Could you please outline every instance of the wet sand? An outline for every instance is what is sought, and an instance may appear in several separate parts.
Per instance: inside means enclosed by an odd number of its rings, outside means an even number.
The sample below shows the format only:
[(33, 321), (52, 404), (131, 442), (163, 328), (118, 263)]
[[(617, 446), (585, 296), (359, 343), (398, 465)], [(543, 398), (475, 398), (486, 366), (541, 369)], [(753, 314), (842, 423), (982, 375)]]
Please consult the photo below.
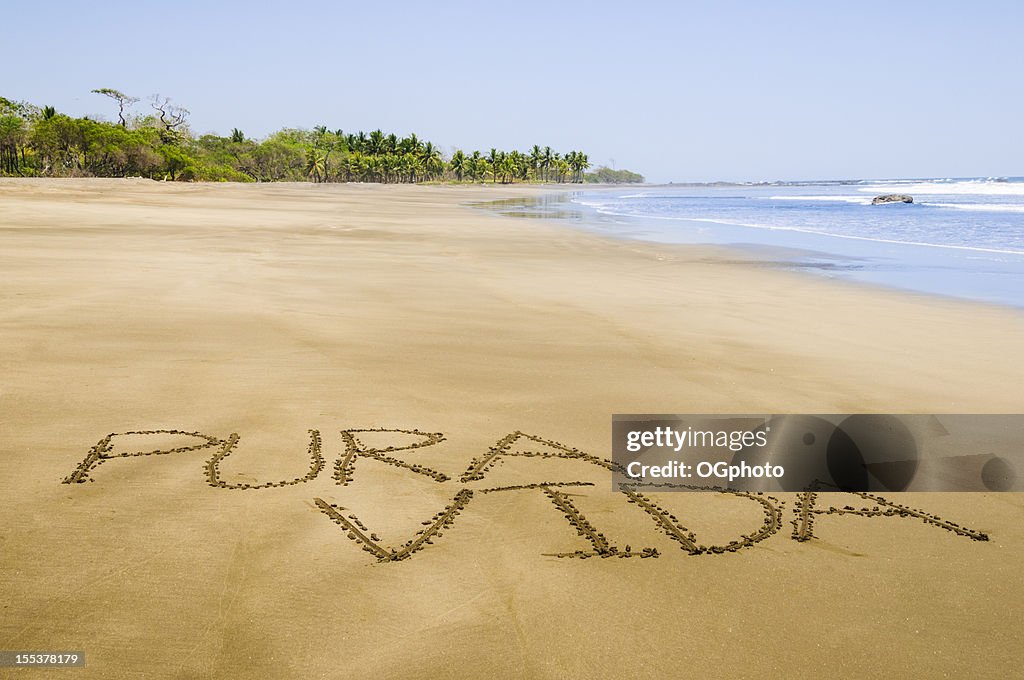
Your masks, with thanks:
[[(83, 649), (89, 678), (608, 677), (1006, 677), (1019, 672), (1018, 608), (1024, 603), (1024, 499), (1018, 494), (894, 494), (888, 499), (965, 528), (961, 534), (917, 516), (871, 516), (872, 500), (849, 494), (818, 494), (812, 523), (806, 500), (787, 493), (761, 501), (737, 494), (648, 494), (637, 500), (609, 491), (611, 413), (1017, 413), (1024, 410), (1024, 317), (1017, 311), (854, 286), (772, 269), (721, 250), (611, 240), (546, 221), (494, 216), (465, 203), (537, 194), (544, 188), (165, 184), (139, 180), (0, 180), (0, 650)], [(861, 514), (828, 512), (849, 505)]]

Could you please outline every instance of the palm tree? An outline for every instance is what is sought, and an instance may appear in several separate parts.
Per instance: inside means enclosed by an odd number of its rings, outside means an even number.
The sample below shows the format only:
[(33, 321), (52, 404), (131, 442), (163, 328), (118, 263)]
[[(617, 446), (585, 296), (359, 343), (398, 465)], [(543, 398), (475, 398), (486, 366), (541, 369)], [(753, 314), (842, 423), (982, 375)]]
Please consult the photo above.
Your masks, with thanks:
[(400, 175), (402, 170), (400, 157), (389, 153), (379, 156), (381, 170), (385, 183), (392, 181), (393, 178), (397, 183), (401, 179)]
[(410, 155), (412, 167), (412, 175), (413, 181), (421, 177), (427, 176), (430, 171), (422, 157), (418, 157), (414, 155)]
[(384, 149), (384, 135), (380, 128), (371, 132), (367, 141), (367, 152), (372, 155), (380, 155)]
[(352, 174), (352, 167), (353, 155), (343, 156), (339, 162), (338, 167), (338, 178), (346, 181), (350, 181)]
[(325, 155), (315, 145), (307, 150), (306, 155), (306, 174), (313, 179), (314, 182), (321, 182), (326, 170), (325, 159)]
[(489, 164), (490, 164), (493, 175), (493, 179), (492, 183), (496, 183), (497, 179), (497, 168), (499, 161), (499, 153), (496, 149), (492, 147), (486, 159)]
[[(316, 181), (325, 181), (329, 179), (330, 175), (329, 158), (337, 143), (338, 138), (323, 125), (314, 126), (312, 137), (314, 150), (322, 147), (325, 151), (322, 156), (322, 179)], [(307, 165), (310, 163), (307, 157)]]
[(370, 170), (367, 156), (361, 152), (357, 151), (350, 158), (350, 176), (358, 182), (368, 181)]
[(373, 155), (366, 156), (366, 176), (369, 181), (383, 181), (382, 166), (380, 157)]
[(409, 135), (409, 136), (402, 139), (399, 145), (399, 150), (403, 153), (419, 154), (422, 148), (422, 143), (414, 132)]
[(572, 173), (570, 181), (575, 183), (576, 179), (578, 164), (577, 152), (574, 149), (565, 154), (564, 160), (570, 169)]
[(530, 164), (534, 172), (535, 177), (539, 177), (539, 172), (543, 159), (543, 152), (538, 145), (534, 145), (531, 150), (529, 156)]
[(486, 174), (485, 167), (486, 162), (482, 157), (480, 151), (474, 151), (471, 155), (467, 162), (467, 173), (473, 181), (477, 181)]
[(582, 152), (578, 152), (579, 164), (579, 182), (582, 183), (584, 182), (584, 175), (585, 171), (591, 166), (588, 155)]
[(396, 183), (397, 182), (401, 183), (413, 181), (412, 176), (415, 171), (412, 154), (407, 153), (403, 153), (392, 157), (394, 165)]
[(513, 150), (507, 154), (508, 162), (507, 166), (510, 171), (510, 181), (521, 177), (526, 167), (526, 159), (520, 152)]
[(559, 154), (555, 154), (553, 165), (555, 171), (557, 182), (562, 183), (570, 169), (569, 165)]
[(551, 168), (554, 161), (554, 156), (552, 155), (552, 151), (550, 147), (546, 146), (543, 151), (541, 162), (544, 172), (544, 181), (548, 181), (550, 168)]
[(572, 182), (577, 183), (582, 183), (585, 169), (590, 166), (588, 158), (584, 153), (575, 150), (568, 153), (565, 160), (572, 171)]
[(516, 159), (514, 155), (516, 152), (509, 154), (501, 154), (497, 168), (498, 173), (502, 175), (502, 184), (510, 183), (516, 175), (517, 169)]
[(346, 145), (351, 152), (365, 152), (364, 141), (365, 143), (365, 134), (361, 132), (357, 134), (350, 134), (346, 136)]
[(417, 155), (424, 160), (426, 160), (436, 155), (439, 155), (439, 150), (429, 141), (422, 145), (419, 153), (415, 155)]
[(428, 178), (440, 174), (443, 170), (444, 164), (439, 150), (429, 141), (423, 145), (419, 158)]
[(463, 177), (466, 173), (467, 167), (467, 158), (462, 150), (456, 150), (451, 159), (449, 166), (457, 181), (462, 181)]

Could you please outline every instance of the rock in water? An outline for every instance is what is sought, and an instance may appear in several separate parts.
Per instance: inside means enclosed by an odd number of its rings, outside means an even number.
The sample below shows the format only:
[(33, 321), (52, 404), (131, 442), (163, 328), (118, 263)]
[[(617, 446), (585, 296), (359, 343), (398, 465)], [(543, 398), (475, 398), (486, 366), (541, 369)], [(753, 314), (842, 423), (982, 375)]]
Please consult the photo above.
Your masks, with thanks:
[(904, 203), (913, 203), (913, 199), (910, 195), (896, 194), (889, 194), (885, 195), (881, 195), (877, 196), (872, 199), (872, 204), (878, 204), (899, 202)]

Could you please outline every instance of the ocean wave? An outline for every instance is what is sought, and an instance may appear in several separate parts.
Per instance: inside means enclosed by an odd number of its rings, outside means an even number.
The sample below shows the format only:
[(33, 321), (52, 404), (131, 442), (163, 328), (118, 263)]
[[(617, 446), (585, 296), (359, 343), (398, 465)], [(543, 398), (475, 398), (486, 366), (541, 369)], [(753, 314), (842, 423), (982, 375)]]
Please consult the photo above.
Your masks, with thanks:
[(764, 224), (712, 218), (654, 215), (632, 212), (619, 212), (612, 210), (608, 204), (601, 204), (601, 207), (593, 206), (601, 214), (631, 218), (640, 217), (645, 219), (708, 223), (757, 229), (771, 231), (783, 231), (870, 242), (938, 248), (952, 250), (1018, 256), (1024, 256), (1024, 250), (926, 242), (844, 234), (799, 227)]
[(834, 201), (851, 203), (863, 205), (868, 205), (872, 202), (870, 197), (858, 196), (832, 195), (810, 195), (808, 196), (770, 196), (769, 200), (786, 200), (809, 201)]
[(921, 205), (932, 207), (948, 208), (961, 210), (985, 212), (1001, 212), (1024, 213), (1024, 204), (999, 204), (955, 203), (944, 203), (922, 202)]
[(605, 200), (603, 201), (589, 200), (574, 198), (569, 201), (575, 204), (593, 208), (599, 210), (616, 205), (616, 203)]
[(855, 184), (864, 185), (901, 185), (921, 183), (953, 183), (967, 181), (992, 181), (997, 178), (977, 178), (973, 179), (953, 178), (933, 178), (929, 179), (889, 179), (859, 180)]
[(894, 187), (899, 187), (900, 193), (917, 194), (978, 195), (992, 196), (997, 195), (1024, 196), (1024, 182), (1006, 182), (985, 180), (949, 181), (932, 181), (882, 184), (877, 183), (857, 188), (861, 192), (881, 194), (891, 192)]
[(796, 227), (748, 223), (710, 218), (689, 218), (693, 221), (697, 221), (776, 231), (788, 231), (840, 238), (903, 245), (910, 245), (977, 252), (1014, 255), (1024, 255), (1024, 250), (1019, 250), (950, 244), (943, 244), (917, 241), (903, 240), (843, 234)]

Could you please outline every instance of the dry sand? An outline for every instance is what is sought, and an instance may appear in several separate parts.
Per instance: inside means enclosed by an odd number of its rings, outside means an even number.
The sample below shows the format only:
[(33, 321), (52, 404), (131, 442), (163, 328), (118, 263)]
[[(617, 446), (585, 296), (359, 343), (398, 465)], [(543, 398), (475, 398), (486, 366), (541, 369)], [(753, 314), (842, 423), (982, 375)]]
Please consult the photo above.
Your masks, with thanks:
[[(1023, 498), (1015, 494), (924, 494), (892, 498), (992, 536), (984, 543), (909, 518), (820, 515), (812, 542), (790, 540), (795, 496), (780, 496), (781, 529), (757, 545), (719, 555), (689, 555), (640, 508), (609, 490), (607, 470), (523, 436), (504, 451), (553, 451), (555, 458), (504, 456), (480, 480), (460, 481), (472, 462), (517, 430), (607, 458), (611, 413), (1024, 412), (1024, 318), (1015, 311), (862, 288), (774, 270), (712, 249), (613, 241), (544, 221), (496, 217), (463, 204), (541, 191), (533, 188), (163, 184), (144, 181), (0, 181), (0, 649), (84, 649), (89, 678), (769, 677), (1006, 677), (1019, 672)], [(223, 446), (163, 455), (114, 458), (90, 471), (91, 483), (61, 484), (108, 433), (167, 429), (202, 432), (218, 442), (240, 435), (210, 485), (207, 463)], [(715, 494), (658, 494), (657, 503), (706, 543), (726, 543), (762, 525), (762, 507), (746, 498)], [(398, 548), (467, 488), (475, 492), (451, 524), (404, 561), (381, 563), (329, 517), (324, 507)], [(445, 433), (437, 445), (336, 461), (347, 451), (342, 429), (399, 428)], [(568, 507), (618, 549), (657, 548), (653, 559), (558, 558), (553, 554), (594, 549), (562, 516)], [(202, 445), (195, 437), (167, 434), (116, 436), (104, 455)], [(412, 434), (355, 433), (363, 451), (425, 440)], [(481, 493), (484, 488), (558, 481), (591, 481), (595, 486)], [(225, 488), (313, 476), (318, 453), (325, 465), (312, 481), (258, 489)], [(442, 474), (433, 478), (382, 460), (387, 457)], [(835, 502), (863, 506), (863, 499), (843, 494)]]

